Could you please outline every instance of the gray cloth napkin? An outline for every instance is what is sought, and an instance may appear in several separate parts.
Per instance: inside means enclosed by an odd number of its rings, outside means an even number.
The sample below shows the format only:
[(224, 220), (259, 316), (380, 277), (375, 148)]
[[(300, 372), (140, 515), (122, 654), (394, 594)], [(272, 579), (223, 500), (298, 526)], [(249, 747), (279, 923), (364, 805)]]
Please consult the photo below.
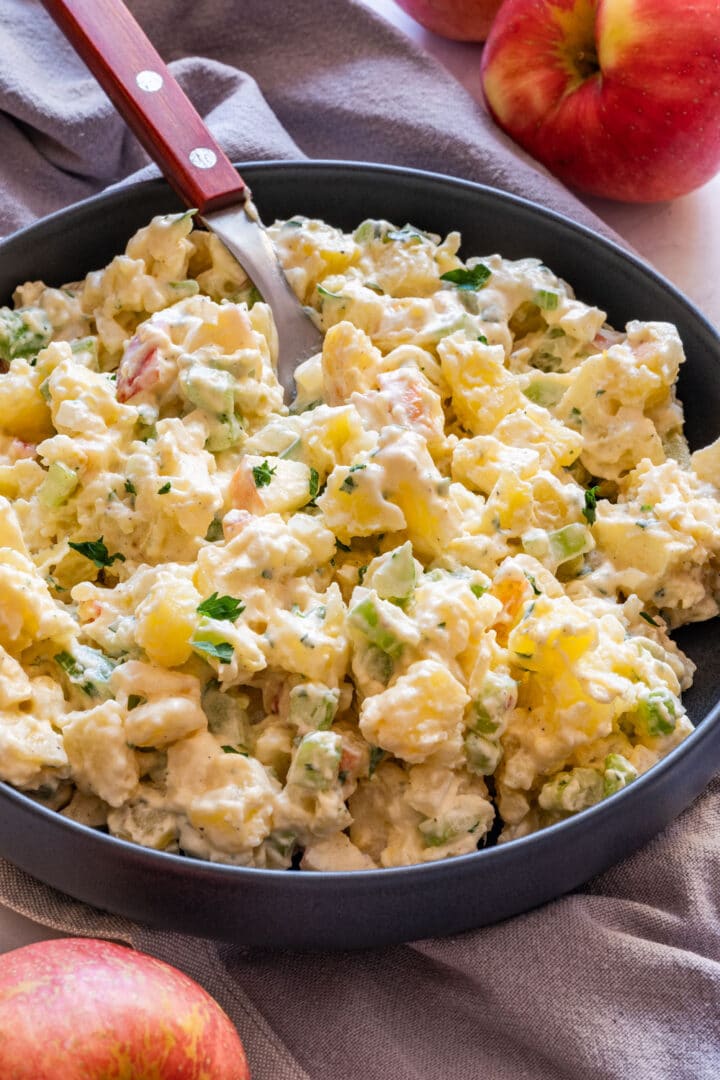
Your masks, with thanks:
[[(247, 949), (150, 929), (75, 902), (0, 860), (0, 901), (55, 930), (122, 940), (182, 968), (207, 988), (233, 1018), (245, 1043), (255, 1080), (476, 1080), (610, 1080), (716, 1080), (720, 1073), (720, 835), (717, 828), (720, 782), (714, 782), (692, 808), (647, 847), (583, 889), (525, 916), (457, 937), (353, 954), (298, 956)], [(237, 160), (310, 157), (349, 158), (427, 168), (489, 183), (543, 203), (609, 233), (585, 208), (501, 136), (478, 106), (442, 69), (358, 1), (342, 0), (285, 3), (249, 0), (238, 6), (222, 0), (135, 0), (131, 7), (230, 155)], [(114, 183), (154, 171), (106, 98), (33, 0), (0, 0), (0, 235)]]

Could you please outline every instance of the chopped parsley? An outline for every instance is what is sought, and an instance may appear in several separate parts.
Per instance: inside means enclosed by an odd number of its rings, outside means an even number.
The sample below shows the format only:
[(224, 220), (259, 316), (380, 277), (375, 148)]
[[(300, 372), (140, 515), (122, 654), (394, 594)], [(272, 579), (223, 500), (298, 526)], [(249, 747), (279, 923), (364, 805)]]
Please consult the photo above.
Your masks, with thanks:
[(357, 482), (352, 478), (351, 474), (357, 471), (364, 470), (367, 466), (364, 464), (355, 464), (350, 467), (348, 475), (340, 486), (340, 490), (350, 493), (357, 487)]
[(310, 468), (309, 487), (309, 491), (310, 499), (313, 500), (318, 496), (320, 484), (319, 481), (319, 474), (317, 470), (313, 468)]
[(599, 489), (599, 485), (594, 485), (584, 491), (584, 506), (582, 513), (589, 525), (593, 525), (596, 520), (597, 494)]
[(640, 617), (642, 618), (651, 625), (655, 627), (659, 627), (660, 625), (650, 614), (644, 611), (640, 611)]
[(110, 554), (101, 536), (97, 541), (69, 542), (69, 547), (93, 562), (98, 569), (109, 567), (116, 561), (125, 562), (125, 556), (120, 553)]
[(134, 484), (131, 480), (127, 479), (124, 484), (125, 492), (131, 495), (136, 495), (137, 491)]
[(193, 640), (191, 643), (193, 648), (217, 659), (224, 664), (229, 664), (233, 657), (233, 646), (228, 642), (222, 642), (216, 643), (208, 641), (203, 641)]
[(166, 494), (170, 492), (172, 486), (169, 480), (158, 489), (157, 494), (160, 495)]
[(476, 583), (470, 585), (471, 592), (475, 595), (475, 597), (479, 598), (487, 591), (485, 587)]
[(370, 755), (368, 777), (372, 777), (377, 767), (386, 755), (386, 752), (381, 748), (373, 745), (370, 749)]
[(271, 467), (266, 459), (260, 466), (254, 466), (252, 469), (253, 478), (257, 489), (269, 485), (277, 469), (277, 466)]
[(390, 241), (409, 242), (421, 242), (430, 238), (426, 235), (411, 225), (407, 224), (400, 229), (389, 230), (385, 233), (382, 239), (386, 243)]
[(351, 552), (351, 547), (343, 543), (337, 538), (335, 540), (336, 548), (341, 551), (346, 552)]
[(459, 290), (478, 290), (485, 286), (491, 275), (491, 270), (484, 263), (479, 263), (471, 268), (459, 268), (446, 272), (440, 276), (440, 280), (449, 282), (455, 285)]
[(538, 596), (542, 594), (540, 589), (538, 588), (537, 583), (535, 577), (531, 574), (525, 572), (525, 576), (532, 588), (534, 595)]
[(245, 609), (245, 605), (243, 601), (227, 595), (220, 596), (215, 592), (198, 605), (196, 610), (200, 614), (219, 621), (229, 621), (234, 622)]
[(223, 539), (223, 532), (222, 521), (218, 518), (214, 518), (210, 524), (204, 539), (209, 542), (214, 542)]
[(222, 745), (221, 748), (222, 752), (228, 754), (236, 754), (247, 757), (249, 756), (248, 753), (230, 745)]

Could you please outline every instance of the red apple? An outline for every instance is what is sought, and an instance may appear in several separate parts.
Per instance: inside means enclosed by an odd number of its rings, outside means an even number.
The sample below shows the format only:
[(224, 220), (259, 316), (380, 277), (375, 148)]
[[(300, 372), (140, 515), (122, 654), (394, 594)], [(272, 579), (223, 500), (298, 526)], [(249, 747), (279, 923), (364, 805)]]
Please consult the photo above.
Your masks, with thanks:
[(189, 977), (163, 962), (131, 949), (97, 939), (50, 939), (0, 955), (0, 1076), (5, 1080), (183, 1080), (250, 1080), (243, 1048), (233, 1024), (214, 999)]
[(700, 186), (720, 170), (720, 3), (714, 0), (505, 0), (494, 22), (482, 58), (483, 89), (489, 109), (501, 128), (567, 185), (598, 196), (633, 202), (651, 202), (675, 198)]
[(398, 5), (425, 28), (440, 36), (458, 41), (477, 42), (485, 42), (492, 22), (500, 6), (501, 0), (395, 0)]

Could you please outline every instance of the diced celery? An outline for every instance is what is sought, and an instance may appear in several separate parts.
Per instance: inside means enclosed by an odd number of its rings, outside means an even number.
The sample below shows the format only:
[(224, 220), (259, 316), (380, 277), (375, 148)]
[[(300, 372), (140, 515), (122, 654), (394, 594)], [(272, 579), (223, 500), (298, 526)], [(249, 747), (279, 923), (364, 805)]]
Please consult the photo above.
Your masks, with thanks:
[(523, 301), (515, 311), (509, 321), (509, 328), (515, 340), (519, 340), (530, 334), (535, 333), (545, 328), (545, 323), (541, 315), (537, 304), (529, 301)]
[(360, 224), (355, 230), (353, 234), (353, 238), (357, 244), (365, 244), (370, 242), (381, 234), (381, 229), (380, 223), (372, 219), (367, 219)]
[(468, 770), (480, 775), (490, 775), (494, 773), (503, 755), (503, 750), (500, 744), (485, 736), (469, 731), (464, 740)]
[(40, 308), (31, 307), (12, 310), (6, 307), (0, 307), (0, 360), (7, 363), (16, 358), (28, 358), (34, 356), (49, 343), (52, 335), (52, 327), (44, 311)]
[(327, 790), (337, 781), (342, 750), (342, 741), (339, 734), (329, 731), (313, 731), (303, 737), (295, 753), (288, 772), (287, 783), (317, 790)]
[(213, 680), (206, 685), (202, 693), (201, 704), (208, 721), (208, 730), (213, 734), (221, 737), (223, 742), (241, 748), (248, 748), (249, 740), (245, 699), (238, 699), (232, 691), (222, 692), (217, 682)]
[(568, 771), (558, 773), (554, 778), (543, 785), (538, 798), (538, 803), (542, 809), (556, 812), (575, 813), (594, 805), (604, 797), (604, 773), (592, 768), (579, 767)]
[(363, 634), (369, 643), (373, 645), (392, 658), (399, 656), (404, 645), (397, 637), (392, 630), (384, 625), (381, 615), (372, 597), (368, 597), (349, 611), (349, 622)]
[(280, 856), (287, 857), (292, 855), (297, 843), (297, 835), (290, 830), (284, 829), (273, 830), (267, 838), (267, 843), (277, 851)]
[(185, 279), (187, 280), (169, 282), (169, 285), (173, 290), (178, 299), (193, 296), (199, 293), (200, 287), (197, 281), (193, 279)]
[(53, 462), (49, 466), (46, 478), (40, 486), (37, 493), (38, 501), (41, 506), (50, 509), (55, 509), (66, 503), (68, 499), (78, 486), (78, 478), (77, 473), (60, 462)]
[(54, 658), (72, 684), (78, 686), (89, 696), (100, 696), (105, 698), (109, 696), (108, 682), (118, 662), (110, 658), (100, 651), (88, 646), (75, 643), (72, 653), (65, 651), (56, 654)]
[(98, 342), (96, 337), (92, 336), (88, 336), (83, 338), (79, 338), (72, 341), (71, 348), (73, 355), (78, 355), (87, 354), (95, 361), (97, 361), (98, 349)]
[(367, 672), (370, 677), (387, 687), (394, 670), (394, 663), (393, 658), (374, 645), (370, 645), (364, 659)]
[(538, 290), (534, 296), (534, 301), (541, 310), (550, 311), (557, 309), (559, 300), (559, 294), (551, 290)]
[(289, 694), (289, 720), (302, 731), (313, 730), (328, 730), (331, 726), (339, 703), (339, 691), (314, 684), (302, 684), (292, 688)]
[(197, 627), (190, 640), (191, 646), (203, 654), (212, 656), (226, 664), (231, 662), (233, 651), (231, 643), (226, 640), (228, 631), (225, 624), (219, 625), (205, 618), (201, 618)]
[(593, 541), (591, 535), (585, 525), (578, 523), (572, 523), (548, 534), (551, 552), (559, 564), (582, 554), (593, 549)]
[(412, 545), (409, 541), (400, 547), (381, 557), (382, 561), (373, 570), (367, 581), (382, 599), (395, 600), (406, 600), (411, 594), (415, 587), (417, 574)]
[(669, 690), (660, 687), (649, 691), (646, 696), (639, 701), (636, 715), (642, 729), (649, 735), (653, 737), (671, 734), (675, 728), (678, 715), (678, 708), (679, 704), (676, 698)]
[(550, 408), (556, 405), (561, 399), (566, 391), (567, 387), (555, 380), (545, 379), (536, 379), (527, 386), (524, 391), (525, 396), (531, 401), (540, 406)]
[(497, 733), (504, 723), (507, 712), (514, 708), (517, 702), (518, 690), (517, 682), (506, 674), (488, 671), (473, 704), (469, 726), (477, 733), (487, 735)]
[(237, 444), (243, 438), (244, 430), (241, 420), (233, 413), (220, 416), (213, 422), (204, 447), (213, 454), (229, 449)]
[(418, 828), (422, 835), (426, 846), (438, 847), (449, 843), (461, 835), (474, 832), (481, 823), (476, 812), (470, 811), (464, 808), (452, 808), (440, 817), (427, 819), (419, 824)]
[(183, 392), (191, 403), (215, 416), (231, 416), (234, 411), (234, 394), (235, 380), (231, 372), (195, 364), (181, 373), (180, 380)]
[(638, 777), (637, 769), (622, 755), (618, 754), (609, 754), (606, 758), (604, 764), (604, 798), (620, 790)]
[(557, 530), (550, 532), (540, 529), (529, 530), (522, 537), (522, 545), (525, 552), (542, 561), (549, 558), (556, 566), (594, 549), (594, 542), (591, 534), (584, 524), (572, 523)]
[(175, 843), (178, 835), (177, 818), (173, 813), (140, 801), (110, 812), (108, 823), (113, 835), (156, 850), (165, 850)]

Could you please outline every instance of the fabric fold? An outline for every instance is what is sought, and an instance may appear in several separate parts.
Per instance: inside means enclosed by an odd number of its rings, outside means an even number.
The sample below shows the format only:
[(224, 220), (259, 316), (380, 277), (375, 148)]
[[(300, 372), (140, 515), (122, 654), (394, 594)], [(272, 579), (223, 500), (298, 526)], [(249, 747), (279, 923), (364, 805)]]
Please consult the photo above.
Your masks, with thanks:
[[(693, 807), (651, 844), (580, 891), (524, 916), (457, 937), (353, 954), (286, 955), (155, 930), (94, 909), (43, 885), (0, 860), (0, 902), (55, 931), (111, 938), (153, 954), (183, 969), (211, 992), (234, 1020), (247, 1048), (254, 1080), (426, 1080), (440, 1076), (455, 1080), (613, 1080), (714, 1080), (720, 1073), (720, 843), (717, 825), (720, 784), (716, 781)], [(317, 0), (313, 5), (249, 0), (239, 7), (217, 0), (177, 0), (172, 4), (133, 0), (132, 9), (233, 160), (311, 157), (379, 161), (442, 172), (503, 188), (561, 212), (610, 237), (612, 232), (498, 132), (482, 109), (442, 68), (358, 0)], [(157, 171), (37, 1), (5, 0), (0, 11), (0, 236), (106, 187)]]

